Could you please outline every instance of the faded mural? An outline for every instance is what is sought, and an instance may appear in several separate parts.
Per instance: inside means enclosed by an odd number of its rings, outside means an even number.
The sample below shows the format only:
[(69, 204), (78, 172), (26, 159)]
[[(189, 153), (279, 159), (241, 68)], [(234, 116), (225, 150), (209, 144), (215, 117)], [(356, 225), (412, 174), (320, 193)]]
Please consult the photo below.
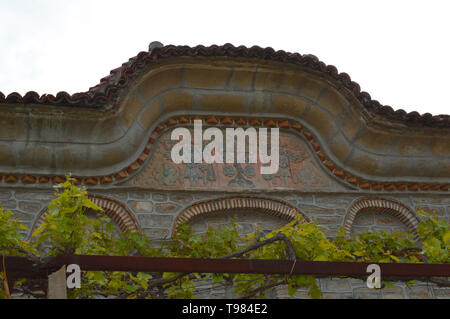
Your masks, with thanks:
[(306, 145), (301, 138), (292, 134), (280, 132), (280, 158), (279, 171), (272, 175), (264, 175), (260, 174), (261, 163), (251, 164), (204, 164), (183, 164), (175, 164), (171, 158), (171, 151), (176, 142), (171, 140), (170, 132), (162, 133), (154, 146), (149, 162), (145, 168), (129, 183), (134, 186), (153, 187), (160, 189), (173, 190), (225, 190), (229, 191), (258, 190), (341, 190), (345, 188), (327, 175), (316, 163)]

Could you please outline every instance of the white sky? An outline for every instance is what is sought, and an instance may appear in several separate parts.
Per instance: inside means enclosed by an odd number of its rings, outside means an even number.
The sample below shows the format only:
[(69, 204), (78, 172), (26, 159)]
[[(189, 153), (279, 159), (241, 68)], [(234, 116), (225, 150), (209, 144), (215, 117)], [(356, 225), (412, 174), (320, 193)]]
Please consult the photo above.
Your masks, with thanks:
[(249, 1), (193, 1), (160, 0), (156, 1), (72, 0), (0, 0), (0, 91), (6, 94), (16, 91), (22, 94), (32, 89), (40, 94), (64, 91), (71, 93), (85, 91), (96, 84), (113, 69), (141, 51), (146, 51), (150, 42), (159, 41), (167, 45), (225, 44), (270, 46), (277, 50), (313, 54), (326, 63), (335, 65), (340, 72), (345, 72), (375, 99), (394, 108), (436, 114), (450, 114), (449, 90), (450, 66), (450, 1), (374, 1), (370, 4), (364, 1), (312, 1)]

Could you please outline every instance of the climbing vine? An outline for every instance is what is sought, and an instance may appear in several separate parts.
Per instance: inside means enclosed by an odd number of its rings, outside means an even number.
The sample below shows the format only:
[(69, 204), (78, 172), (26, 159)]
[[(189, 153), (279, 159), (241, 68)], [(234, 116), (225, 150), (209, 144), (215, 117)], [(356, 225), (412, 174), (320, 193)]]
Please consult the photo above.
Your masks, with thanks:
[[(86, 188), (75, 186), (73, 178), (68, 177), (66, 182), (56, 188), (55, 199), (49, 204), (49, 213), (38, 229), (34, 231), (30, 240), (25, 240), (22, 233), (28, 230), (15, 219), (13, 212), (0, 208), (0, 256), (23, 256), (32, 260), (40, 267), (53, 257), (72, 254), (95, 255), (203, 258), (234, 258), (299, 260), (310, 261), (333, 261), (391, 263), (450, 263), (450, 228), (448, 222), (434, 218), (421, 209), (418, 213), (423, 221), (417, 226), (418, 239), (411, 234), (398, 232), (389, 233), (385, 231), (363, 233), (348, 240), (343, 229), (339, 230), (336, 238), (327, 238), (322, 227), (313, 222), (307, 222), (300, 217), (279, 229), (268, 233), (261, 230), (244, 237), (240, 235), (239, 226), (235, 221), (221, 228), (209, 227), (203, 235), (196, 234), (189, 225), (180, 225), (170, 243), (156, 246), (142, 232), (126, 232), (115, 236), (113, 223), (96, 204), (89, 200)], [(83, 271), (81, 289), (69, 290), (69, 298), (93, 298), (101, 296), (120, 298), (195, 298), (197, 283), (206, 281), (231, 287), (236, 295), (245, 298), (264, 298), (271, 289), (287, 284), (289, 294), (294, 295), (298, 289), (308, 289), (311, 298), (320, 298), (322, 294), (315, 277), (303, 275), (210, 274), (190, 273), (144, 273)], [(7, 272), (3, 272), (0, 277), (4, 285), (0, 292), (0, 298), (7, 298), (12, 290), (22, 291), (32, 295), (36, 289), (47, 290), (42, 281), (19, 279), (14, 287), (8, 287), (6, 283)], [(435, 284), (448, 286), (448, 281), (435, 279)], [(98, 218), (89, 218), (94, 212)]]

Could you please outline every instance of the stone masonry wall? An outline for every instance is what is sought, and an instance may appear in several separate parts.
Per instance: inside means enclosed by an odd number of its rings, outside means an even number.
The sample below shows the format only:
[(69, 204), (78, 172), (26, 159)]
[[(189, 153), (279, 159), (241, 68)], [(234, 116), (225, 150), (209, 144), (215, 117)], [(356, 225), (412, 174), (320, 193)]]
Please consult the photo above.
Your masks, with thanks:
[[(155, 243), (170, 240), (172, 228), (176, 217), (183, 209), (196, 202), (229, 196), (231, 194), (206, 193), (160, 192), (120, 190), (112, 190), (99, 193), (126, 205), (136, 218), (139, 225), (150, 238), (154, 239)], [(309, 193), (299, 194), (290, 193), (284, 194), (258, 194), (258, 196), (283, 200), (296, 207), (309, 218), (328, 228), (324, 232), (329, 236), (333, 236), (338, 228), (343, 225), (346, 212), (355, 199), (370, 196), (370, 194), (313, 194)], [(387, 288), (380, 291), (368, 290), (364, 281), (353, 279), (320, 279), (320, 284), (326, 298), (450, 298), (450, 289), (439, 288), (425, 283), (418, 283), (410, 288), (401, 283), (396, 283), (394, 288)], [(4, 208), (12, 210), (20, 221), (29, 228), (33, 226), (39, 214), (54, 197), (54, 190), (40, 190), (18, 189), (14, 190), (0, 189), (0, 201)], [(443, 196), (432, 196), (423, 194), (405, 195), (401, 194), (394, 198), (415, 211), (421, 208), (438, 217), (450, 221), (450, 198)], [(405, 230), (404, 226), (396, 219), (387, 215), (370, 212), (356, 217), (351, 231), (356, 233), (370, 229), (375, 230), (385, 229), (392, 230)], [(254, 230), (256, 226), (269, 229), (281, 226), (285, 221), (276, 217), (266, 216), (260, 213), (246, 211), (237, 213), (239, 223), (243, 228), (243, 233), (248, 233)], [(222, 213), (203, 216), (192, 221), (194, 228), (200, 232), (204, 231), (208, 224), (220, 225), (229, 223), (231, 216)], [(218, 296), (230, 296), (230, 289), (204, 286), (198, 297), (210, 298), (209, 293)], [(271, 296), (275, 298), (288, 298), (287, 288), (279, 287), (273, 291)], [(304, 298), (308, 296), (305, 291), (299, 291), (293, 298)]]
[[(135, 216), (139, 225), (151, 239), (169, 239), (175, 218), (182, 210), (193, 203), (205, 200), (230, 196), (229, 194), (165, 192), (165, 193), (142, 191), (109, 191), (99, 193), (126, 205)], [(328, 228), (325, 232), (332, 237), (336, 230), (343, 225), (344, 218), (349, 207), (355, 199), (370, 196), (369, 194), (258, 194), (259, 197), (281, 199), (296, 207), (309, 218)], [(54, 197), (54, 190), (9, 190), (1, 189), (0, 194), (0, 201), (4, 208), (12, 210), (17, 218), (26, 226), (32, 227), (38, 215)], [(401, 202), (415, 211), (421, 208), (441, 219), (450, 220), (450, 198), (443, 196), (398, 195), (395, 199)], [(356, 230), (364, 226), (371, 227), (375, 230), (377, 226), (398, 229), (404, 227), (393, 218), (374, 212), (373, 217), (360, 215), (356, 218), (353, 226)]]

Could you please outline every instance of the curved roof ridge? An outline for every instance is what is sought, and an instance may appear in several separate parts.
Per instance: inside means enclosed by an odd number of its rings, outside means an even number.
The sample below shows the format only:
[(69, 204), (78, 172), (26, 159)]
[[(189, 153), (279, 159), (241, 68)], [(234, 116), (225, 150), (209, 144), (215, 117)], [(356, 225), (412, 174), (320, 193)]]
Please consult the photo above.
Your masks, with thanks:
[(184, 56), (194, 57), (199, 56), (222, 56), (260, 59), (294, 64), (327, 74), (336, 80), (353, 93), (369, 112), (379, 115), (387, 119), (404, 123), (408, 125), (418, 125), (432, 127), (450, 128), (450, 115), (433, 115), (429, 113), (421, 114), (415, 111), (407, 113), (404, 109), (394, 110), (391, 106), (383, 105), (376, 100), (372, 99), (369, 93), (362, 91), (359, 84), (353, 81), (347, 73), (339, 73), (336, 67), (332, 65), (327, 65), (315, 56), (310, 54), (302, 55), (298, 53), (290, 53), (282, 50), (276, 51), (272, 47), (264, 48), (257, 46), (250, 47), (240, 46), (236, 47), (231, 44), (226, 44), (221, 46), (215, 45), (207, 47), (200, 45), (194, 47), (169, 45), (162, 47), (155, 47), (147, 52), (141, 52), (120, 67), (111, 71), (109, 75), (101, 79), (99, 84), (91, 88), (86, 92), (76, 93), (72, 95), (66, 92), (60, 92), (55, 95), (49, 94), (40, 95), (32, 90), (23, 96), (16, 92), (10, 94), (6, 96), (0, 91), (0, 104), (40, 104), (96, 108), (112, 108), (117, 101), (122, 89), (126, 88), (130, 81), (148, 66), (157, 63), (161, 59)]

